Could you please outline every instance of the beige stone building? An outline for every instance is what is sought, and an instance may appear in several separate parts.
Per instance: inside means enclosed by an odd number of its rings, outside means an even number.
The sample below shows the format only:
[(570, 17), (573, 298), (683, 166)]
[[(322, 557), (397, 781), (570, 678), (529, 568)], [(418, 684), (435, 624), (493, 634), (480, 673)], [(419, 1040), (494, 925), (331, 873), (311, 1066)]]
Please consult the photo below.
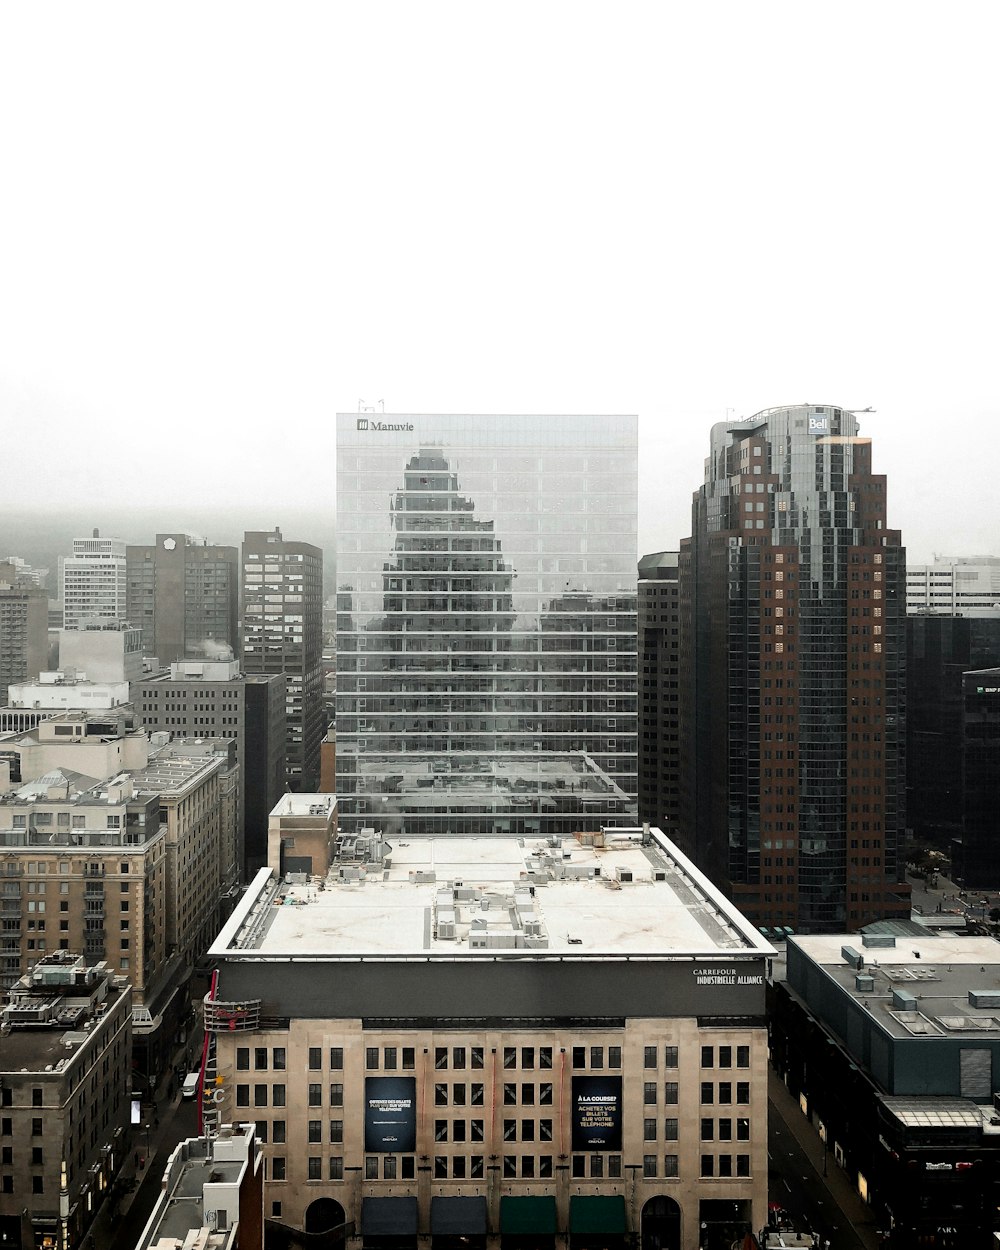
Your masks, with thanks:
[(80, 1246), (123, 1161), (127, 1142), (131, 1048), (130, 990), (126, 979), (69, 952), (52, 951), (14, 986), (8, 1006), (0, 1012), (0, 1245), (42, 1250)]
[(267, 865), (279, 875), (290, 873), (304, 873), (310, 876), (325, 876), (330, 866), (337, 832), (337, 812), (335, 795), (327, 793), (297, 793), (287, 792), (269, 814)]
[(39, 724), (34, 731), (0, 741), (0, 809), (0, 989), (9, 987), (41, 959), (55, 951), (80, 951), (91, 964), (106, 960), (112, 971), (128, 977), (134, 988), (135, 1037), (140, 1071), (154, 1076), (189, 1007), (184, 989), (195, 960), (203, 953), (225, 914), (225, 897), (235, 895), (238, 776), (232, 742), (207, 741), (166, 743), (129, 731), (105, 738), (87, 734), (88, 715), (70, 712)]
[(387, 842), (376, 834), (339, 841), (330, 873), (295, 885), (266, 870), (259, 875), (210, 950), (219, 975), (204, 1017), (212, 1042), (204, 1104), (210, 1117), (253, 1117), (266, 1157), (265, 1204), (269, 1217), (316, 1233), (342, 1225), (353, 1245), (402, 1249), (474, 1247), (665, 1248), (725, 1247), (765, 1222), (767, 1202), (767, 1041), (763, 986), (770, 947), (659, 831), (633, 829), (563, 839), (457, 838)]

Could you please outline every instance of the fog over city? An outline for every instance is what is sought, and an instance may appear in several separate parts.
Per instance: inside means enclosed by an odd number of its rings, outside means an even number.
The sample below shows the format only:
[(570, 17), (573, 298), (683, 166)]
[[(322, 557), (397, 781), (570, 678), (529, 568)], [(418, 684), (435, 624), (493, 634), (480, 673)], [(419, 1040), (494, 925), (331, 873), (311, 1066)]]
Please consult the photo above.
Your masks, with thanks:
[(875, 410), (861, 419), (911, 560), (997, 551), (996, 489), (981, 447), (1000, 414), (996, 353), (997, 236), (995, 6), (845, 5), (462, 4), (339, 5), (6, 6), (0, 17), (0, 137), (5, 189), (0, 205), (0, 411), (4, 419), (0, 549), (49, 562), (94, 525), (138, 543), (165, 529), (193, 530), (218, 543), (270, 526), (330, 549), (333, 508), (333, 413), (364, 405), (388, 412), (639, 413), (641, 551), (675, 547), (686, 534), (713, 422), (799, 401)]

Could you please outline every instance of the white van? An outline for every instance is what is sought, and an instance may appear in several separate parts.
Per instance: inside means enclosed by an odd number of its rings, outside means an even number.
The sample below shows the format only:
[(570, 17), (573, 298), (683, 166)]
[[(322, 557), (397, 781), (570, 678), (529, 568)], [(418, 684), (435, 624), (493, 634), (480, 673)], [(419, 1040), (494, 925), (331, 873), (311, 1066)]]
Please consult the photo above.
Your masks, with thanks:
[(182, 1098), (187, 1099), (193, 1098), (196, 1095), (200, 1078), (200, 1073), (196, 1071), (187, 1074), (184, 1079), (181, 1090)]

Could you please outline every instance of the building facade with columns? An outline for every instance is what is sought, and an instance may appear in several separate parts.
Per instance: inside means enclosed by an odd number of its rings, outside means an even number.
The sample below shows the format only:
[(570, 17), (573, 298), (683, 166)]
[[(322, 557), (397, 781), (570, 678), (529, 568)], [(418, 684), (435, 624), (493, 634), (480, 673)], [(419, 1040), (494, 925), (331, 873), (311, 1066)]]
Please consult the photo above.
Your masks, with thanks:
[(618, 1247), (725, 1247), (765, 1222), (767, 1201), (767, 1044), (763, 995), (770, 946), (658, 829), (614, 829), (568, 838), (450, 838), (388, 843), (375, 831), (341, 833), (326, 876), (285, 878), (261, 871), (209, 952), (219, 971), (204, 1017), (211, 1039), (203, 1100), (210, 1116), (253, 1118), (265, 1155), (265, 1206), (267, 1217), (313, 1233), (337, 1228), (367, 1248), (451, 1250), (460, 1242), (480, 1247)]

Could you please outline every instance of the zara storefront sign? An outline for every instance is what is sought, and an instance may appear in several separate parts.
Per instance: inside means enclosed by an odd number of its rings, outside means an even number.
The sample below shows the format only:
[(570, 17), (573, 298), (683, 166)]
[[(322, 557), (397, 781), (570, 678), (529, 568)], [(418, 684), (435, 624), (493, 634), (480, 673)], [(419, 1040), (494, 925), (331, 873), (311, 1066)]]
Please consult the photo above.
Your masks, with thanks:
[(408, 422), (396, 423), (383, 422), (363, 417), (358, 417), (356, 425), (357, 430), (375, 433), (402, 432), (413, 433), (414, 425)]

